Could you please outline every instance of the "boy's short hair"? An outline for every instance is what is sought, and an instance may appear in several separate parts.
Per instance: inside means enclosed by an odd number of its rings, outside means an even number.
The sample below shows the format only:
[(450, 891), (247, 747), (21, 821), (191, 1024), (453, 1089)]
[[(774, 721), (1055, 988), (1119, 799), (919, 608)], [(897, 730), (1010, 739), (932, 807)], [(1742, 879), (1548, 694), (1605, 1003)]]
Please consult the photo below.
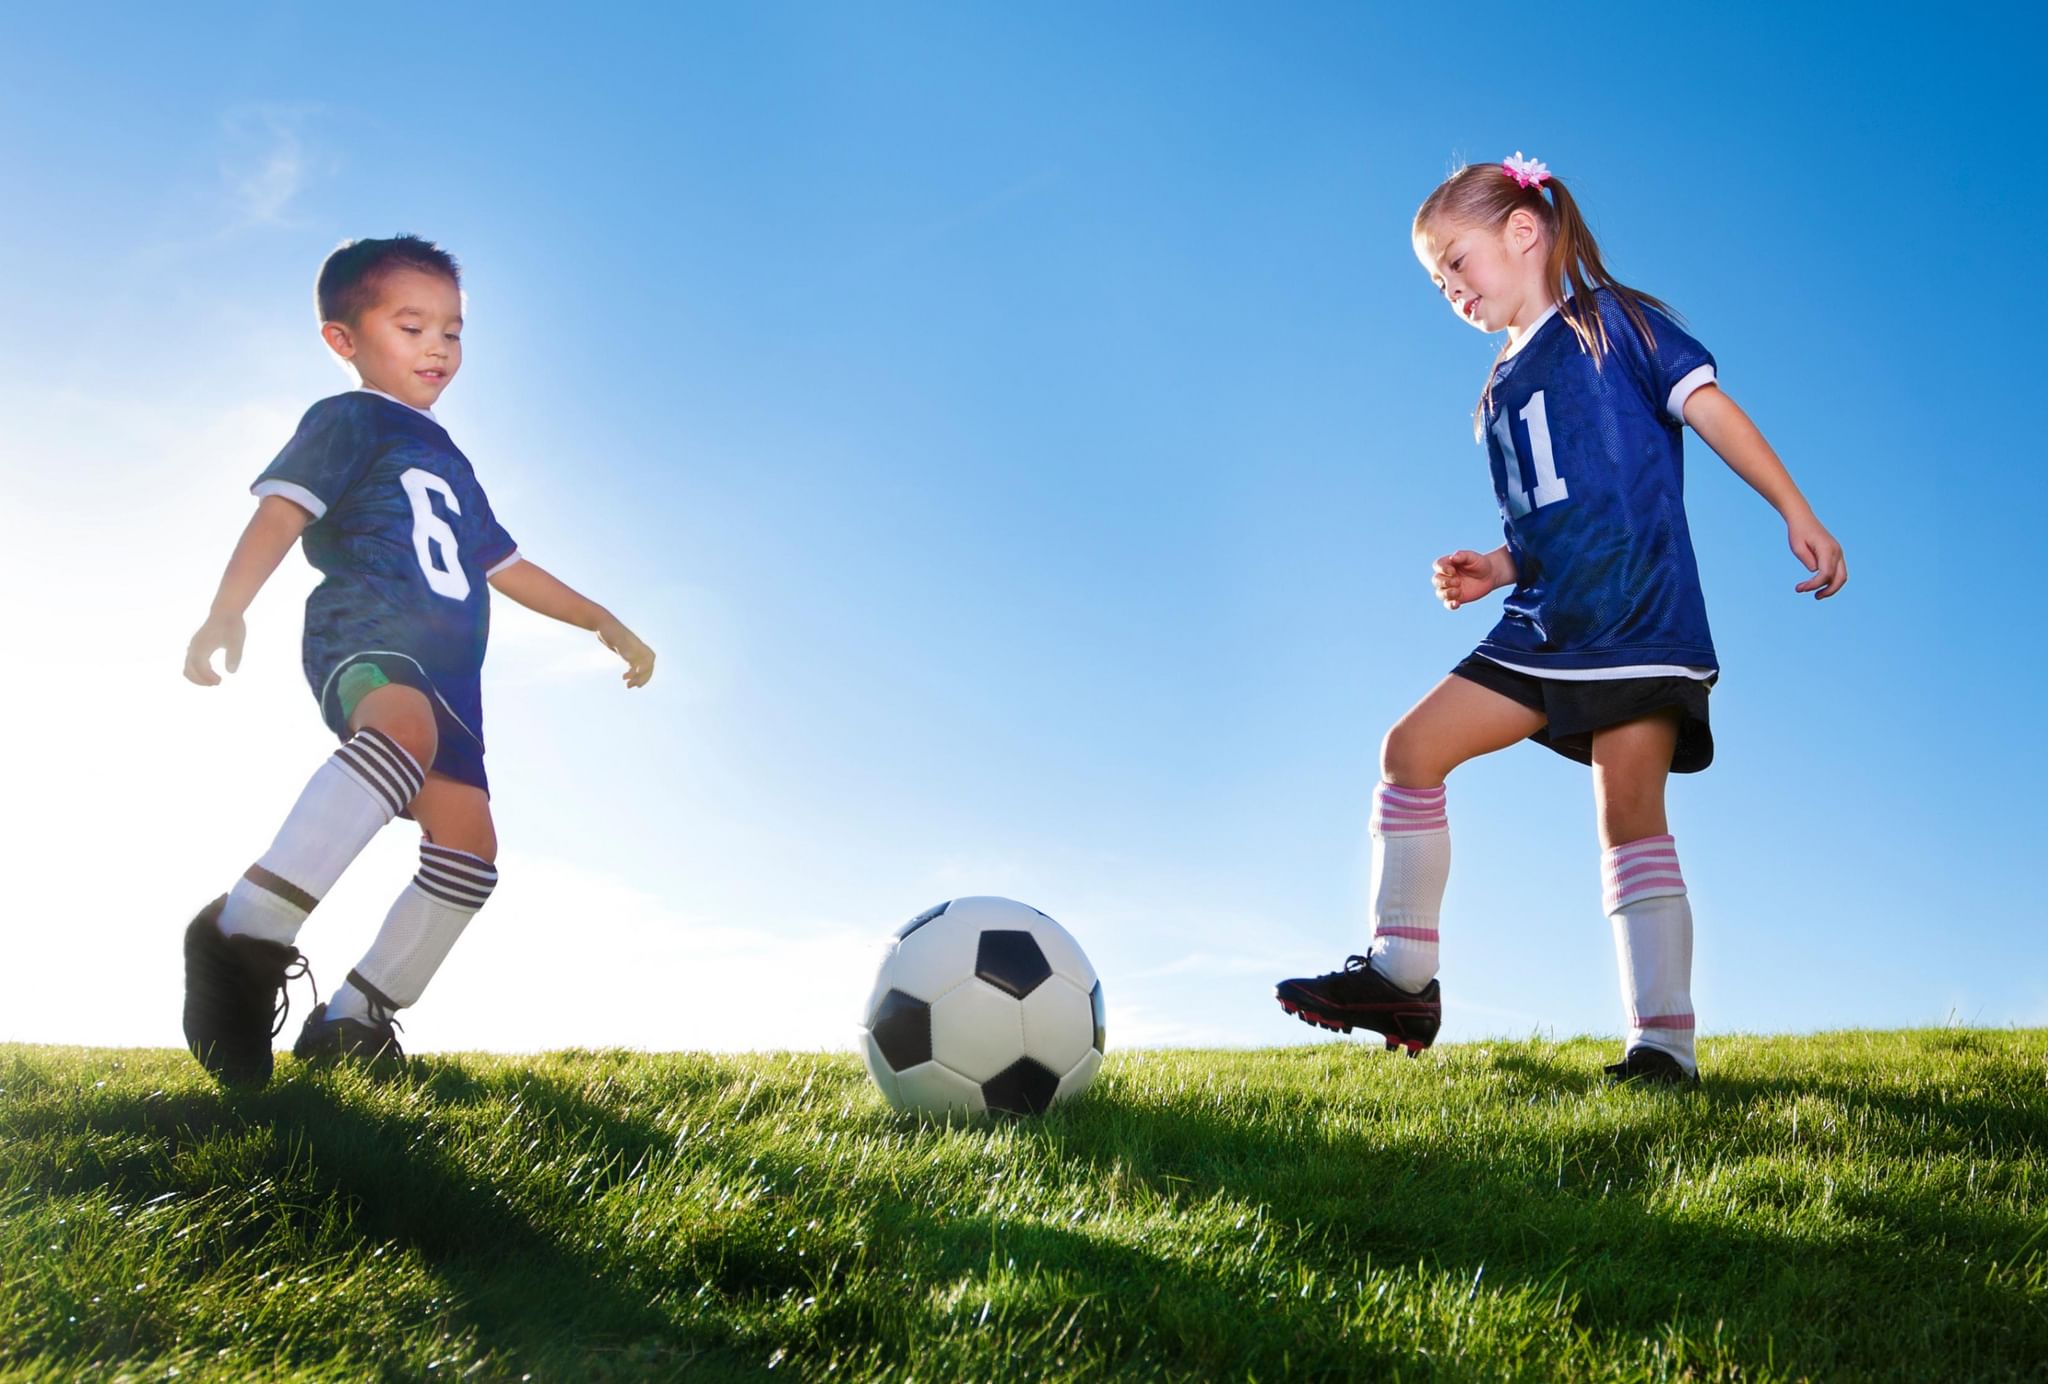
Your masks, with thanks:
[(393, 269), (410, 268), (443, 276), (461, 289), (460, 267), (452, 255), (432, 242), (415, 235), (403, 233), (392, 238), (348, 240), (332, 252), (322, 265), (316, 285), (316, 303), (321, 320), (356, 324), (360, 314), (375, 303), (376, 280)]

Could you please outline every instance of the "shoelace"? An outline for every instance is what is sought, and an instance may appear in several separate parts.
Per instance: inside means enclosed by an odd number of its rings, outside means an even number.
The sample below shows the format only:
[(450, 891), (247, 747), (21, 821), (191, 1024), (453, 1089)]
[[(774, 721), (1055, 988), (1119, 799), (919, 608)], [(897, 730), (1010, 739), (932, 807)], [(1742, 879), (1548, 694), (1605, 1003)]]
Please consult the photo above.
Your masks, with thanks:
[(284, 1028), (290, 1009), (288, 985), (291, 980), (305, 977), (313, 989), (315, 1006), (319, 1005), (319, 994), (316, 980), (311, 975), (309, 958), (303, 953), (295, 953), (294, 957), (281, 974), (274, 1001), (272, 1037), (278, 1036)]

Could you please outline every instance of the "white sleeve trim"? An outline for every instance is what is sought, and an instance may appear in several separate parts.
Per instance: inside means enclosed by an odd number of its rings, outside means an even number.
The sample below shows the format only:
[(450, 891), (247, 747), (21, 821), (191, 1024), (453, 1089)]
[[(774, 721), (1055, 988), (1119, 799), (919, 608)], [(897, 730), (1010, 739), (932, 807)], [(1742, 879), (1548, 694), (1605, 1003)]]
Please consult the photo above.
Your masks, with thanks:
[(1667, 412), (1677, 423), (1684, 424), (1683, 405), (1693, 392), (1707, 385), (1716, 383), (1715, 367), (1711, 364), (1703, 364), (1687, 374), (1673, 386), (1667, 400)]
[(273, 496), (284, 498), (307, 510), (316, 521), (323, 517), (328, 507), (326, 503), (303, 486), (288, 481), (273, 479), (259, 481), (252, 485), (251, 493), (259, 498)]
[(523, 560), (521, 553), (516, 548), (511, 554), (498, 563), (489, 568), (485, 573), (487, 580)]

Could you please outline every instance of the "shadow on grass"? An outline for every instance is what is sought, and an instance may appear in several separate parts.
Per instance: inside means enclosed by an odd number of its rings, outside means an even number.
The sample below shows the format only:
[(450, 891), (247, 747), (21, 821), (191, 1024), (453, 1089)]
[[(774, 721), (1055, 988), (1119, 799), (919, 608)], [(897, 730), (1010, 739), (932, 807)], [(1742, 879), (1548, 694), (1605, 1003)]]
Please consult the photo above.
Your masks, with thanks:
[[(469, 1105), (504, 1094), (464, 1072), (428, 1062), (403, 1078), (432, 1099), (393, 1111), (339, 1097), (323, 1080), (300, 1069), (259, 1092), (217, 1091), (192, 1097), (124, 1102), (91, 1111), (84, 1130), (107, 1136), (108, 1158), (80, 1157), (42, 1179), (44, 1192), (88, 1192), (103, 1187), (136, 1204), (167, 1193), (195, 1196), (219, 1193), (223, 1162), (232, 1162), (243, 1181), (273, 1194), (228, 1232), (227, 1251), (263, 1244), (305, 1245), (326, 1259), (387, 1244), (412, 1251), (446, 1288), (445, 1321), (450, 1330), (474, 1329), (479, 1351), (492, 1355), (493, 1378), (539, 1366), (578, 1379), (667, 1377), (688, 1370), (694, 1378), (754, 1373), (719, 1336), (694, 1330), (655, 1306), (644, 1286), (621, 1280), (611, 1259), (565, 1243), (487, 1178), (472, 1173), (440, 1145), (432, 1117), (437, 1107)], [(333, 1343), (297, 1337), (280, 1344), (278, 1362), (312, 1367), (327, 1363)], [(14, 1123), (17, 1137), (81, 1132), (77, 1121), (55, 1111)], [(357, 1242), (337, 1246), (321, 1224), (329, 1206), (340, 1207)], [(637, 1142), (638, 1132), (600, 1122), (606, 1138)], [(580, 1101), (565, 1118), (588, 1121), (592, 1109)], [(270, 1264), (271, 1272), (295, 1273), (307, 1263)], [(190, 1328), (179, 1328), (169, 1338), (190, 1345)]]
[[(2040, 1154), (2048, 1109), (1963, 1092), (1892, 1093), (1847, 1081), (1782, 1078), (1715, 1079), (1703, 1093), (1607, 1091), (1597, 1075), (1511, 1053), (1499, 1063), (1548, 1096), (1632, 1102), (1624, 1127), (1510, 1136), (1492, 1157), (1447, 1150), (1440, 1135), (1391, 1133), (1384, 1139), (1319, 1126), (1284, 1134), (1217, 1116), (1196, 1103), (1084, 1112), (1042, 1128), (1063, 1159), (1138, 1178), (1159, 1192), (1197, 1201), (1218, 1194), (1265, 1208), (1274, 1222), (1302, 1230), (1300, 1262), (1341, 1278), (1354, 1264), (1419, 1265), (1496, 1288), (1561, 1286), (1577, 1299), (1575, 1324), (1602, 1337), (1657, 1339), (1672, 1331), (1698, 1342), (1748, 1341), (1733, 1357), (1798, 1373), (1908, 1374), (1940, 1365), (2034, 1374), (2048, 1356), (2048, 1302), (1985, 1271), (2036, 1244), (2040, 1222), (2012, 1209), (1920, 1189), (1891, 1193), (1888, 1168), (1871, 1167), (1869, 1184), (1849, 1194), (1825, 1174), (1795, 1167), (1742, 1168), (1743, 1151), (1685, 1127), (1725, 1116), (1731, 1145), (1741, 1143), (1744, 1115), (1758, 1104), (1816, 1095), (1893, 1120), (1909, 1160), (1934, 1149), (2003, 1158)], [(1674, 1159), (1711, 1160), (1726, 1152), (1736, 1166), (1727, 1183), (1691, 1206), (1665, 1191)]]

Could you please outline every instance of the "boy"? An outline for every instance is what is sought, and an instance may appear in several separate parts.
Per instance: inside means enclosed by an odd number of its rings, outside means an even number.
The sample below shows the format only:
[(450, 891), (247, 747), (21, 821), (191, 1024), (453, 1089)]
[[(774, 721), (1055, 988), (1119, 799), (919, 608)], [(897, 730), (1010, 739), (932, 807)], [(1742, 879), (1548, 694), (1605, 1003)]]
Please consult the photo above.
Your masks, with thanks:
[(489, 627), (488, 587), (537, 612), (592, 631), (627, 663), (626, 686), (643, 687), (651, 676), (655, 654), (616, 618), (524, 558), (494, 516), (470, 466), (431, 411), (461, 365), (462, 296), (457, 262), (432, 242), (407, 235), (346, 243), (324, 262), (316, 290), (323, 339), (360, 379), (360, 389), (315, 403), (288, 444), (251, 487), (260, 504), (232, 554), (208, 616), (187, 647), (184, 676), (202, 686), (220, 683), (210, 659), (224, 649), (227, 672), (237, 669), (244, 640), (243, 612), (295, 540), (325, 578), (307, 600), (302, 665), (327, 724), (344, 742), (308, 783), (268, 851), (186, 928), (184, 1030), (192, 1052), (222, 1082), (263, 1084), (272, 1074), (271, 1038), (283, 1027), (285, 980), (306, 970), (294, 940), (307, 915), (376, 832), (395, 816), (413, 817), (422, 828), (421, 865), (346, 983), (309, 1016), (292, 1051), (303, 1060), (399, 1054), (392, 1015), (415, 1001), (496, 882), (496, 841), (485, 778), (479, 680)]

